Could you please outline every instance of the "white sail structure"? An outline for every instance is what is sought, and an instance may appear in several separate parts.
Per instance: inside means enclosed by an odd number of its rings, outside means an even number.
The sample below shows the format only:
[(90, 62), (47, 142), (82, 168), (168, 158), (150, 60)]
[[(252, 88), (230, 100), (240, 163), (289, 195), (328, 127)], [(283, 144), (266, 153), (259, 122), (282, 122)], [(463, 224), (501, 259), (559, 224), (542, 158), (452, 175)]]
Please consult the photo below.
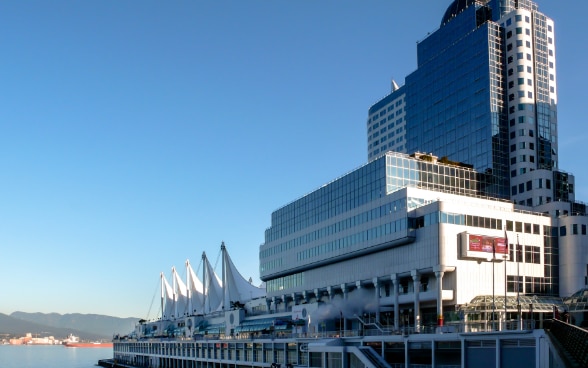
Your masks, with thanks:
[(175, 312), (175, 316), (178, 317), (184, 316), (189, 314), (189, 304), (187, 287), (180, 277), (175, 267), (172, 267), (174, 299)]
[(161, 272), (161, 306), (163, 319), (173, 319), (196, 315), (203, 315), (241, 307), (246, 303), (254, 299), (264, 297), (266, 293), (265, 287), (258, 287), (252, 284), (241, 275), (230, 258), (223, 241), (221, 245), (222, 265), (222, 280), (215, 272), (205, 253), (202, 254), (203, 277), (201, 281), (191, 266), (190, 261), (186, 259), (186, 277), (184, 282), (174, 266), (172, 269), (172, 287)]
[(223, 255), (224, 280), (224, 285), (225, 309), (229, 309), (237, 303), (243, 304), (250, 300), (265, 296), (266, 292), (265, 288), (260, 288), (253, 285), (242, 276), (236, 268), (229, 255), (223, 242), (221, 246), (221, 250)]
[(188, 309), (190, 313), (195, 315), (200, 314), (204, 314), (204, 287), (202, 283), (191, 266), (191, 265), (188, 259), (186, 262), (187, 279), (188, 305)]
[(162, 272), (160, 276), (161, 278), (161, 297), (162, 319), (170, 319), (174, 313), (174, 295), (173, 290)]
[(203, 259), (204, 271), (204, 310), (205, 314), (217, 311), (221, 311), (223, 308), (223, 285), (221, 280), (215, 272), (207, 258), (204, 252), (202, 258)]

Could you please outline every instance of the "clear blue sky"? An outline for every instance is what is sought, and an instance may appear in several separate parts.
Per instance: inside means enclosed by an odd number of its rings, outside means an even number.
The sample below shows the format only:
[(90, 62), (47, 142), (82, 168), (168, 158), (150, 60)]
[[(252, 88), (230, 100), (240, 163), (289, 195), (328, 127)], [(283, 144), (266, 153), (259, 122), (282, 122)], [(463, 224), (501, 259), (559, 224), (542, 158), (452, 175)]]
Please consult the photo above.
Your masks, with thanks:
[[(214, 265), (223, 240), (239, 270), (258, 284), (258, 251), (272, 211), (367, 162), (366, 121), (368, 107), (389, 92), (392, 77), (400, 84), (416, 67), (416, 42), (437, 28), (450, 0), (399, 1), (304, 0), (300, 1), (0, 1), (0, 313), (24, 312), (93, 313), (125, 317), (156, 318), (159, 304), (159, 272), (169, 275), (172, 265), (182, 271), (186, 258), (197, 268), (204, 250)], [(588, 140), (585, 116), (588, 44), (582, 33), (588, 8), (586, 0), (538, 0), (539, 9), (556, 21), (561, 168), (576, 175), (578, 198), (588, 202), (588, 176), (582, 152)]]

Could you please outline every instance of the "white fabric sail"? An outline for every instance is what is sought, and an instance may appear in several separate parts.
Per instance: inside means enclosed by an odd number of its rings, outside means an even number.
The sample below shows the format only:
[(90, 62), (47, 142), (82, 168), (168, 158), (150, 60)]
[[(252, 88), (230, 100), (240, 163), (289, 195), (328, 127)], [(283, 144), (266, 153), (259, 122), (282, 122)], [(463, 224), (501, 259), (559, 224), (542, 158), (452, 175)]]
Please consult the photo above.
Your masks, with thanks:
[(171, 318), (174, 313), (174, 294), (172, 288), (166, 279), (163, 273), (161, 273), (162, 293), (161, 298), (162, 296), (162, 319), (167, 319)]
[(174, 291), (175, 313), (176, 317), (179, 317), (187, 315), (189, 311), (188, 294), (187, 288), (186, 286), (180, 277), (174, 266), (172, 272), (174, 280)]
[(222, 310), (223, 304), (223, 288), (222, 281), (214, 271), (212, 267), (205, 254), (203, 254), (204, 274), (204, 310), (205, 314), (213, 312)]
[(204, 298), (204, 288), (202, 283), (194, 271), (190, 264), (189, 260), (186, 261), (187, 277), (187, 281), (188, 303), (189, 303), (188, 308), (191, 314), (204, 314), (204, 306), (203, 302)]
[(236, 302), (243, 304), (253, 299), (266, 296), (266, 292), (265, 288), (257, 287), (253, 285), (242, 276), (237, 269), (231, 259), (223, 244), (222, 246), (225, 277), (225, 305), (234, 306)]

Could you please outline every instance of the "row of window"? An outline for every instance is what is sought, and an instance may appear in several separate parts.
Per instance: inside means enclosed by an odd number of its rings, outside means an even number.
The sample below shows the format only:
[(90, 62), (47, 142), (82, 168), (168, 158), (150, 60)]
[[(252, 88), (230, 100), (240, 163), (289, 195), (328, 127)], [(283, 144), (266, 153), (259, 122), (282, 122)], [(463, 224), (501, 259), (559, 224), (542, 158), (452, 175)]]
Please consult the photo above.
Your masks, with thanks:
[[(512, 186), (511, 189), (511, 193), (513, 196), (515, 195), (524, 193), (525, 191), (529, 191), (533, 190), (533, 182), (535, 182), (535, 189), (542, 189), (544, 188), (543, 183), (544, 183), (544, 179), (540, 178), (532, 181), (528, 181), (525, 183), (521, 183), (517, 185)], [(551, 180), (549, 179), (545, 179), (545, 189), (551, 190)]]
[[(509, 244), (509, 250), (510, 262), (514, 262), (534, 264), (541, 264), (541, 248), (538, 246), (525, 245), (517, 244)], [(524, 258), (523, 255), (523, 249), (524, 251)]]
[(515, 292), (523, 294), (550, 295), (557, 295), (557, 284), (548, 281), (551, 279), (542, 277), (518, 276), (513, 275), (511, 276), (507, 276), (507, 291), (513, 293)]
[[(579, 228), (581, 232), (581, 235), (586, 235), (587, 233), (587, 225), (583, 224), (577, 225), (579, 224), (572, 224), (571, 231), (571, 235), (579, 235)], [(567, 235), (567, 227), (562, 225), (559, 229), (559, 235), (563, 237)]]
[[(302, 246), (320, 239), (363, 224), (380, 218), (398, 211), (405, 211), (407, 207), (407, 202), (404, 198), (386, 204), (368, 211), (366, 211), (303, 235), (260, 251), (260, 258), (263, 259), (290, 249)], [(265, 263), (261, 270), (266, 270)]]

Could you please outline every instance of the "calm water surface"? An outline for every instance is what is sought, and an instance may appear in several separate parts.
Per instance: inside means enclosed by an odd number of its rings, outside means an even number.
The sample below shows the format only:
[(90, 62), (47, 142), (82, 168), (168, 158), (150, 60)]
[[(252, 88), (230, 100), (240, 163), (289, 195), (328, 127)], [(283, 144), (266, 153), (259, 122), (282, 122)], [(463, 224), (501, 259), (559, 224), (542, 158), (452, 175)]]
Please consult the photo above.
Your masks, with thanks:
[(113, 348), (67, 348), (60, 345), (54, 346), (0, 345), (0, 368), (87, 368), (96, 367), (98, 360), (102, 359), (113, 358)]

